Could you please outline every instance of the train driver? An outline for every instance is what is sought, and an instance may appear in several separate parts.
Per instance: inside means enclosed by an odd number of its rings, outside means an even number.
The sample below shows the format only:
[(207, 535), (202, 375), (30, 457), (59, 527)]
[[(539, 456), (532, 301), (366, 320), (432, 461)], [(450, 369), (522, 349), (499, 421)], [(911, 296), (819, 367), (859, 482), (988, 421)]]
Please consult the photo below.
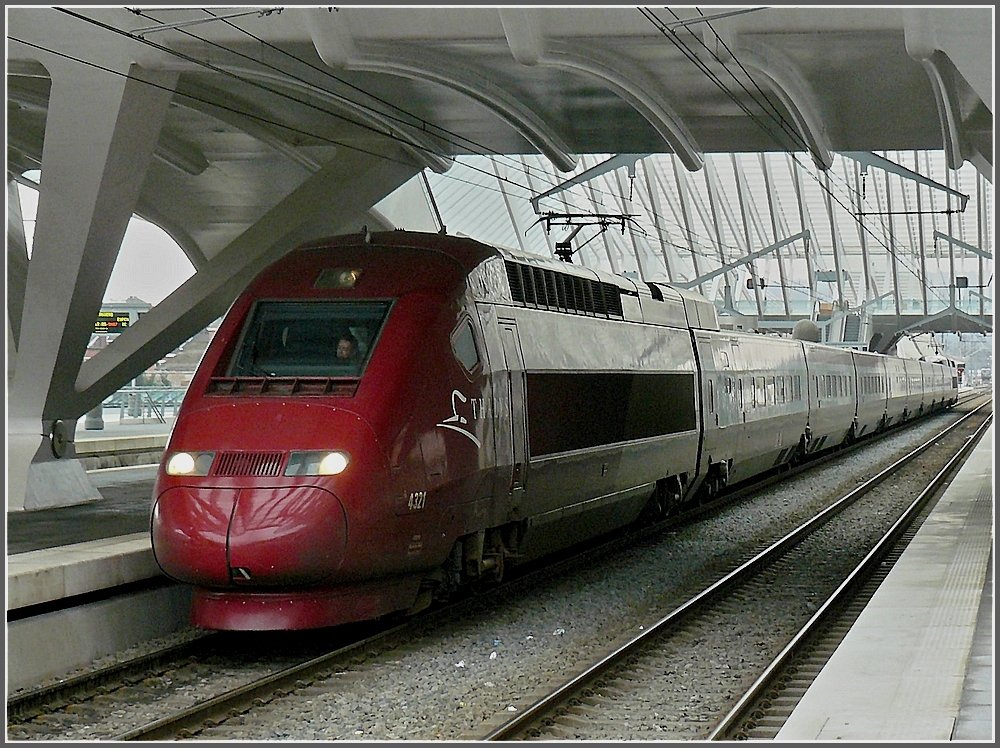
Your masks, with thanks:
[(357, 363), (359, 360), (358, 340), (349, 332), (345, 332), (340, 338), (337, 345), (337, 357), (338, 363)]

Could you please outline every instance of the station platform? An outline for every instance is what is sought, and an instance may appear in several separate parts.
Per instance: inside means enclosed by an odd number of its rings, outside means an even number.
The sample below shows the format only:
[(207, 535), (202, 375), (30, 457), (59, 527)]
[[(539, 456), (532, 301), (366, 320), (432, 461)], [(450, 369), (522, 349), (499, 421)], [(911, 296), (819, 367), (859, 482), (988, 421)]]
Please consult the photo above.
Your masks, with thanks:
[(994, 741), (993, 647), (994, 557), (994, 496), (993, 473), (994, 429), (991, 425), (819, 675), (776, 736), (778, 741)]
[[(7, 577), (6, 680), (8, 695), (21, 688), (29, 688), (130, 646), (178, 631), (187, 625), (190, 591), (167, 582), (154, 560), (149, 540), (149, 524), (157, 466), (172, 424), (153, 421), (111, 422), (102, 430), (77, 432), (76, 451), (101, 499), (77, 505), (7, 513), (5, 540)], [(118, 467), (89, 469), (88, 464), (112, 464)]]
[(12, 555), (147, 531), (152, 501), (152, 487), (158, 464), (173, 425), (173, 417), (164, 421), (132, 419), (121, 420), (111, 415), (106, 415), (102, 429), (84, 430), (82, 425), (78, 428), (74, 444), (77, 456), (102, 499), (72, 506), (47, 508), (40, 510), (7, 513), (6, 548), (9, 565)]
[[(895, 566), (776, 738), (783, 741), (872, 740), (914, 741), (993, 740), (993, 453), (994, 429), (991, 425)], [(160, 575), (149, 546), (148, 527), (156, 465), (88, 471), (105, 500), (76, 506), (7, 515), (8, 630), (8, 692), (68, 670), (65, 663), (36, 663), (35, 637), (46, 629), (28, 618), (30, 631), (16, 631), (18, 610)], [(168, 599), (150, 599), (148, 609), (136, 611), (134, 602), (127, 607), (146, 624), (154, 622), (161, 627), (184, 627), (187, 600), (176, 594)], [(78, 651), (79, 665), (127, 646), (121, 640)], [(67, 639), (66, 622), (53, 623), (48, 640)], [(157, 635), (135, 624), (129, 633), (133, 637)], [(76, 629), (83, 639), (95, 624), (79, 624)], [(99, 611), (96, 620), (107, 622), (107, 612)]]

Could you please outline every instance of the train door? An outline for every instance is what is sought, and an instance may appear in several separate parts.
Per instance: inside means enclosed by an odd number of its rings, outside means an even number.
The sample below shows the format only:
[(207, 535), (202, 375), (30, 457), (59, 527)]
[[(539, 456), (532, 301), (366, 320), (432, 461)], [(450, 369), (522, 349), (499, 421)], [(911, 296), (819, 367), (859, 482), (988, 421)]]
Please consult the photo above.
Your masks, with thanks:
[(509, 491), (516, 498), (523, 492), (526, 475), (526, 422), (525, 371), (515, 322), (511, 320), (499, 320), (500, 333), (505, 362), (510, 409), (511, 443), (512, 449)]

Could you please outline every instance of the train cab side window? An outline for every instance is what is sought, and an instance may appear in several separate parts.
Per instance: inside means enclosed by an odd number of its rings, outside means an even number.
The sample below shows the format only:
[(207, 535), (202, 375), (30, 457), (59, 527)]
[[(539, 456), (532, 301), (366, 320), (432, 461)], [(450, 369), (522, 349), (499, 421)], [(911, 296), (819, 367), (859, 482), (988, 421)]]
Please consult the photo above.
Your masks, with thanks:
[(467, 317), (459, 325), (453, 333), (451, 338), (453, 351), (456, 358), (466, 371), (471, 373), (479, 366), (480, 359), (471, 322)]

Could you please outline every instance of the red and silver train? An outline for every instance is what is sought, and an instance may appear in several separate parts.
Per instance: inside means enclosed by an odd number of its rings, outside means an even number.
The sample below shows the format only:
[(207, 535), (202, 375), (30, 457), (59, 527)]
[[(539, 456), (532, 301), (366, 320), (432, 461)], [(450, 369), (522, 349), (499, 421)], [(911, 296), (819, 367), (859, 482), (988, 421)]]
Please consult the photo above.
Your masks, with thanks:
[(177, 417), (155, 484), (151, 528), (154, 557), (168, 577), (194, 586), (192, 624), (214, 630), (265, 630), (317, 628), (413, 611), (475, 580), (498, 580), (509, 567), (671, 509), (696, 494), (714, 494), (727, 485), (957, 402), (957, 376), (953, 367), (785, 338), (720, 330), (713, 303), (693, 293), (488, 246), (468, 238), (397, 231), (326, 238), (298, 248), (262, 272), (235, 302), (204, 356)]

